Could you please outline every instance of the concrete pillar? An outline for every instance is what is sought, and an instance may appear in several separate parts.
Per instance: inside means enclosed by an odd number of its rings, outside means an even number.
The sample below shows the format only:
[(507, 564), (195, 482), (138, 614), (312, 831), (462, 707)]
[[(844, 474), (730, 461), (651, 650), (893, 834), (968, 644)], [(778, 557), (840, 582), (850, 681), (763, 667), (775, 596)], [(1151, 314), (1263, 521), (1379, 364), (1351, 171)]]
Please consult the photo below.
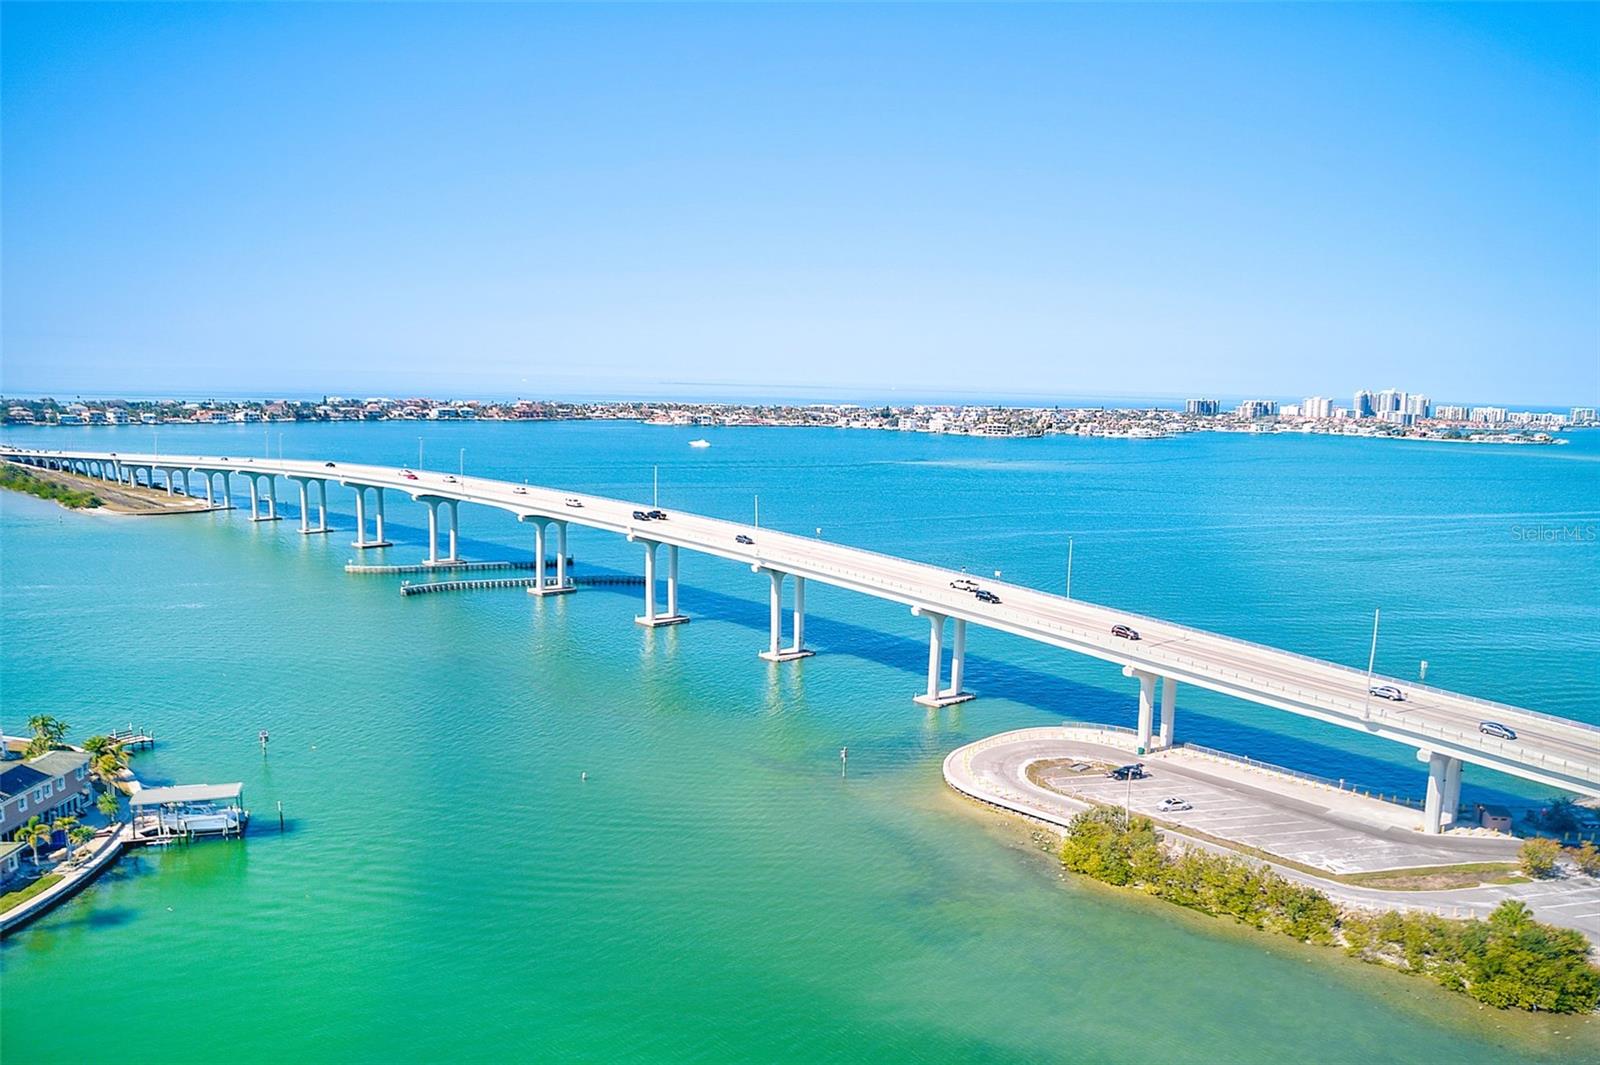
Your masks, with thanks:
[(251, 520), (259, 520), (258, 497), (256, 478), (250, 475), (247, 479), (249, 488)]
[(947, 695), (956, 695), (961, 693), (964, 679), (965, 620), (957, 618), (954, 622), (954, 627), (950, 674), (951, 682)]
[(644, 551), (644, 578), (645, 582), (644, 597), (644, 611), (643, 620), (645, 624), (653, 624), (656, 617), (656, 542), (643, 541)]
[(668, 565), (667, 580), (667, 616), (672, 617), (679, 617), (678, 600), (678, 580), (679, 550), (677, 545), (668, 545), (667, 552)]
[(319, 532), (328, 532), (327, 515), (327, 480), (318, 480), (318, 489)]
[(429, 564), (438, 564), (438, 516), (437, 509), (440, 501), (430, 500), (426, 502), (428, 513)]
[(1151, 745), (1152, 722), (1154, 705), (1154, 693), (1155, 675), (1140, 671), (1135, 674), (1139, 682), (1138, 736), (1137, 743), (1141, 753), (1150, 749)]
[(785, 575), (777, 571), (769, 571), (770, 582), (769, 639), (769, 655), (776, 660), (780, 652), (781, 629), (782, 583)]
[(1444, 802), (1445, 784), (1448, 763), (1451, 759), (1442, 754), (1424, 751), (1419, 753), (1419, 759), (1427, 760), (1429, 773), (1424, 813), (1424, 833), (1437, 834), (1441, 829), (1441, 816)]
[(175, 495), (174, 476), (174, 470), (170, 468), (163, 468), (166, 486), (166, 494), (170, 497)]
[(459, 561), (458, 546), (458, 503), (454, 500), (448, 500), (450, 515), (450, 524), (448, 536), (449, 552), (449, 562)]
[(1160, 746), (1166, 748), (1172, 746), (1174, 734), (1175, 708), (1177, 681), (1171, 677), (1164, 677), (1162, 681), (1160, 721)]
[(220, 475), (222, 482), (224, 504), (227, 509), (235, 509), (232, 503), (231, 486), (231, 471), (223, 471)]
[(310, 530), (308, 519), (309, 504), (308, 491), (308, 483), (303, 479), (298, 479), (300, 522), (300, 532), (307, 535)]
[(545, 586), (546, 525), (544, 519), (537, 519), (534, 524), (535, 540), (535, 587), (542, 590)]
[(791, 648), (792, 652), (801, 652), (804, 648), (805, 588), (805, 578), (796, 575), (793, 614), (793, 642)]
[(381, 486), (374, 489), (375, 499), (375, 539), (378, 544), (386, 544), (385, 531), (384, 490)]
[(945, 619), (944, 615), (928, 612), (926, 616), (930, 624), (929, 658), (926, 695), (929, 701), (937, 701), (940, 693), (943, 651), (943, 626)]
[(183, 470), (182, 477), (184, 486), (183, 493), (186, 497), (192, 497), (191, 485), (190, 481), (189, 470)]
[(555, 524), (557, 531), (557, 551), (556, 578), (557, 586), (563, 589), (567, 587), (567, 574), (566, 570), (568, 553), (567, 522), (558, 520)]
[(365, 494), (366, 490), (364, 486), (355, 486), (355, 514), (357, 527), (355, 540), (353, 546), (363, 549), (366, 545)]
[(1458, 758), (1451, 758), (1447, 761), (1442, 808), (1442, 823), (1453, 825), (1456, 821), (1460, 806), (1461, 775), (1463, 762)]
[(276, 508), (275, 487), (275, 477), (269, 474), (265, 477), (267, 489), (268, 520), (277, 520)]
[(212, 476), (208, 473), (205, 478), (206, 501), (209, 507), (214, 507), (213, 482)]

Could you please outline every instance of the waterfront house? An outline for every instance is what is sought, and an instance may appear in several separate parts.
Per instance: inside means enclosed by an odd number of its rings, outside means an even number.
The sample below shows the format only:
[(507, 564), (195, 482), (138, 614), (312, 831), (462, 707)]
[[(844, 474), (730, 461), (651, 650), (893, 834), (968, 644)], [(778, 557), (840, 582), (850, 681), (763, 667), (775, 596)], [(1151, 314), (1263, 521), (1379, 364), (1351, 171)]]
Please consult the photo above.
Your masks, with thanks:
[(0, 770), (0, 838), (9, 839), (16, 830), (36, 815), (47, 821), (60, 816), (78, 813), (90, 805), (92, 794), (89, 778), (89, 755), (80, 751), (56, 750), (22, 762), (7, 762)]
[(0, 841), (0, 884), (4, 884), (19, 876), (21, 871), (21, 857), (26, 845), (18, 841)]

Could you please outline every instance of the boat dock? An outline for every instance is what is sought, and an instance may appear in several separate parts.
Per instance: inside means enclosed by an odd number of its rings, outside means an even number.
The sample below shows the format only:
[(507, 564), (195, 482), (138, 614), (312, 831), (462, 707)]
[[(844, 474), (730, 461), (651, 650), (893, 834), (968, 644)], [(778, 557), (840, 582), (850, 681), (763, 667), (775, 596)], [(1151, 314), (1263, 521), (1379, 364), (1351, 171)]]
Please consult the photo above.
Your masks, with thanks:
[[(497, 561), (444, 562), (384, 565), (372, 564), (346, 563), (345, 572), (355, 574), (404, 574), (427, 573), (448, 570), (471, 571), (504, 570), (532, 570), (538, 567), (535, 560), (503, 560)], [(556, 567), (556, 560), (551, 559), (546, 561), (546, 566), (552, 568)], [(570, 555), (567, 560), (568, 568), (574, 563)]]
[[(435, 593), (504, 588), (532, 588), (538, 586), (539, 581), (537, 577), (519, 578), (466, 579), (402, 584), (400, 590), (401, 596), (408, 596)], [(569, 578), (569, 586), (641, 586), (645, 583), (642, 577), (627, 575), (593, 576), (578, 578)]]
[(153, 748), (155, 740), (153, 730), (145, 728), (136, 728), (131, 724), (125, 729), (115, 730), (106, 735), (112, 745), (129, 750), (149, 749)]

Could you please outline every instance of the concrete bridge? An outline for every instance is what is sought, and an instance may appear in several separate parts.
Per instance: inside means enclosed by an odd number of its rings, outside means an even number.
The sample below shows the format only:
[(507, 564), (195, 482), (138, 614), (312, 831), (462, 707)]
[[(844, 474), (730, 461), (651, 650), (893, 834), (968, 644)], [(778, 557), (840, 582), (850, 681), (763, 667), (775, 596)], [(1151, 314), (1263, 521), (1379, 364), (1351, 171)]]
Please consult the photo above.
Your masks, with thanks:
[[(1138, 748), (1153, 749), (1173, 742), (1178, 689), (1189, 684), (1411, 746), (1429, 769), (1424, 827), (1436, 833), (1458, 806), (1461, 766), (1468, 763), (1589, 796), (1600, 797), (1600, 727), (1376, 675), (1372, 684), (1392, 684), (1407, 692), (1404, 703), (1370, 697), (1365, 671), (1016, 585), (983, 581), (1001, 600), (990, 604), (951, 586), (966, 574), (901, 558), (679, 511), (666, 520), (636, 520), (643, 504), (475, 477), (335, 462), (0, 448), (4, 459), (131, 483), (189, 491), (198, 477), (210, 502), (220, 482), (223, 505), (230, 505), (232, 478), (246, 479), (252, 521), (277, 520), (275, 482), (279, 477), (298, 487), (302, 533), (327, 534), (327, 487), (331, 482), (356, 492), (356, 549), (384, 546), (384, 493), (400, 493), (428, 508), (429, 564), (444, 566), (457, 563), (458, 505), (468, 503), (506, 510), (533, 527), (535, 564), (530, 594), (564, 594), (575, 589), (565, 570), (570, 524), (621, 534), (641, 549), (644, 584), (640, 625), (657, 626), (686, 622), (679, 600), (679, 551), (685, 549), (742, 563), (768, 579), (771, 633), (761, 657), (778, 663), (809, 655), (804, 639), (805, 585), (810, 580), (904, 604), (930, 627), (927, 684), (915, 701), (936, 708), (973, 698), (962, 683), (968, 624), (993, 629), (1114, 663), (1138, 686)], [(1485, 720), (1515, 729), (1515, 741), (1479, 732)], [(784, 642), (784, 584), (791, 584), (792, 622)], [(665, 606), (657, 599), (661, 550), (666, 554)], [(1143, 637), (1135, 642), (1112, 635), (1114, 625), (1129, 625)], [(548, 574), (545, 560), (552, 531), (556, 540), (554, 574)], [(440, 552), (441, 512), (448, 521), (445, 553)], [(310, 523), (312, 490), (316, 495), (316, 525)], [(373, 501), (370, 537), (367, 500)]]

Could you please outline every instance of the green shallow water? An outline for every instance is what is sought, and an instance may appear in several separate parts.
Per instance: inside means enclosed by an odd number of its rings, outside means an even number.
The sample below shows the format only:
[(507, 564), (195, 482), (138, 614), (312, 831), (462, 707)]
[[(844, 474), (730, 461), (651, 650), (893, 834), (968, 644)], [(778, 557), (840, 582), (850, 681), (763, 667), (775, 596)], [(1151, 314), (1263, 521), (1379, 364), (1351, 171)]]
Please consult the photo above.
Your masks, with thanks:
[[(933, 716), (911, 704), (925, 660), (922, 623), (898, 609), (819, 587), (807, 590), (814, 659), (774, 668), (754, 658), (765, 642), (764, 584), (745, 569), (685, 556), (687, 626), (647, 633), (631, 623), (637, 591), (593, 589), (540, 603), (516, 591), (400, 599), (394, 578), (345, 576), (349, 536), (301, 538), (292, 521), (251, 527), (240, 515), (145, 519), (75, 514), (10, 494), (0, 500), (0, 688), (8, 730), (41, 708), (70, 720), (77, 737), (131, 721), (154, 726), (160, 745), (134, 762), (146, 781), (243, 780), (257, 821), (248, 841), (142, 853), (0, 949), (0, 1050), (8, 1063), (60, 1057), (68, 1018), (89, 1011), (132, 1019), (113, 1041), (127, 1062), (443, 1060), (1328, 1062), (1600, 1060), (1593, 1023), (1504, 1016), (1403, 978), (1062, 877), (1017, 826), (949, 795), (937, 770), (950, 748), (993, 731), (1080, 716), (1130, 723), (1133, 696), (1114, 669), (984, 633), (973, 637), (968, 672), (982, 699)], [(1592, 720), (1600, 687), (1600, 549), (1580, 542), (1529, 546), (1508, 531), (1519, 522), (1596, 522), (1596, 443), (1513, 452), (1342, 441), (1200, 437), (1168, 442), (947, 440), (893, 434), (659, 429), (629, 425), (427, 427), (285, 426), (284, 453), (394, 462), (466, 446), (468, 470), (643, 497), (660, 461), (663, 503), (740, 517), (759, 490), (765, 522), (1055, 586), (1063, 528), (1077, 536), (1077, 594), (1353, 662), (1363, 655), (1372, 604), (1394, 625), (1381, 669), (1430, 658), (1430, 680)], [(1197, 694), (1180, 706), (1181, 736), (1405, 791), (1420, 786), (1413, 756), (1309, 723)], [(529, 549), (531, 534), (500, 514), (463, 510), (467, 554), (491, 558)], [(260, 451), (260, 431), (162, 430), (162, 450)], [(581, 572), (635, 567), (633, 548), (581, 530), (572, 541)], [(420, 557), (416, 508), (392, 504), (396, 561)], [(113, 431), (7, 438), (146, 447), (149, 433)], [(1468, 796), (1541, 792), (1468, 770)], [(1348, 500), (1392, 492), (1381, 518)]]

